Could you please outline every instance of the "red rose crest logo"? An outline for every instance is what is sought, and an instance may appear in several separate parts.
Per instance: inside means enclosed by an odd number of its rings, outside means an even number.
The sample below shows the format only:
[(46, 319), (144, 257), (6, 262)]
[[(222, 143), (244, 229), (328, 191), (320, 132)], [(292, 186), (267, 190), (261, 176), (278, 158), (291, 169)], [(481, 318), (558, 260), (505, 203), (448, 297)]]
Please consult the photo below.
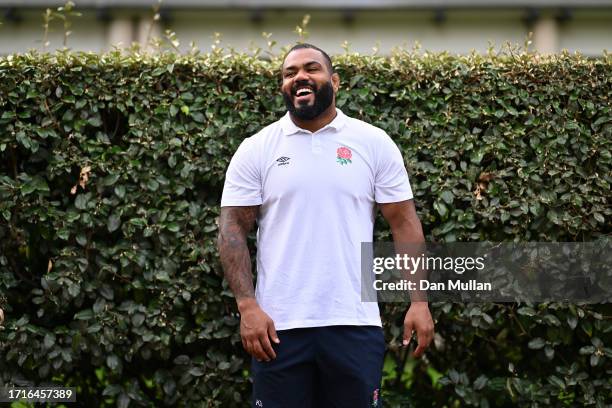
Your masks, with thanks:
[(373, 393), (372, 400), (372, 407), (375, 408), (379, 406), (379, 389), (375, 389)]
[(337, 149), (337, 162), (343, 165), (351, 163), (352, 153), (350, 149), (346, 147), (341, 147)]

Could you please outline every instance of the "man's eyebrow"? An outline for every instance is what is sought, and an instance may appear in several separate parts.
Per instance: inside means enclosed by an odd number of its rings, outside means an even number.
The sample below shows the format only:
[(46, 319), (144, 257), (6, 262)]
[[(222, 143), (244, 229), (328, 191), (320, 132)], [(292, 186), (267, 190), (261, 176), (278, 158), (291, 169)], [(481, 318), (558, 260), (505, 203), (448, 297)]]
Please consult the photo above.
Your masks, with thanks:
[[(321, 66), (323, 65), (319, 62), (315, 60), (313, 60), (304, 64), (305, 67), (308, 67), (313, 65), (317, 65)], [(294, 65), (286, 67), (285, 68), (284, 66), (283, 71), (288, 71), (297, 69), (298, 68)]]

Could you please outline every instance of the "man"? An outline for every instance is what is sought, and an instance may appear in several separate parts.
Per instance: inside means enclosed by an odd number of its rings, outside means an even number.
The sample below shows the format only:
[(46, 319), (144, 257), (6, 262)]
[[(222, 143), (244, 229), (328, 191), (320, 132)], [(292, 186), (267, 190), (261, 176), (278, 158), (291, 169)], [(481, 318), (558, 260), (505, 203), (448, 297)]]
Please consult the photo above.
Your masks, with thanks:
[[(412, 193), (400, 151), (384, 131), (361, 121), (348, 117), (335, 107), (335, 97), (339, 87), (339, 75), (334, 72), (330, 58), (324, 51), (310, 44), (299, 44), (288, 52), (283, 62), (281, 90), (288, 112), (283, 118), (243, 141), (233, 158), (227, 171), (221, 206), (218, 246), (225, 276), (235, 296), (241, 317), (240, 330), (243, 347), (253, 358), (253, 407), (273, 408), (326, 407), (381, 407), (379, 396), (385, 345), (377, 303), (361, 301), (360, 257), (361, 242), (372, 242), (376, 204), (390, 225), (395, 242), (424, 242), (423, 234), (412, 199)], [(433, 338), (433, 322), (426, 302), (413, 302), (404, 318), (404, 346), (416, 331), (418, 344), (414, 356), (421, 356)], [(257, 291), (254, 290), (246, 237), (256, 221), (258, 225), (257, 242)]]

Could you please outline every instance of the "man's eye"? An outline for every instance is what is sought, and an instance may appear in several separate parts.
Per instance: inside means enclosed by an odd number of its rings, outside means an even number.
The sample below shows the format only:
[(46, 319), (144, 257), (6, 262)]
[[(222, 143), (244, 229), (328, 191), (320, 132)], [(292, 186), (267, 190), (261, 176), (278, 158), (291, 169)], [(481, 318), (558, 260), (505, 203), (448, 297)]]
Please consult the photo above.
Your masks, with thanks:
[(295, 74), (292, 72), (288, 72), (287, 74), (286, 72), (284, 76), (287, 78), (292, 76)]

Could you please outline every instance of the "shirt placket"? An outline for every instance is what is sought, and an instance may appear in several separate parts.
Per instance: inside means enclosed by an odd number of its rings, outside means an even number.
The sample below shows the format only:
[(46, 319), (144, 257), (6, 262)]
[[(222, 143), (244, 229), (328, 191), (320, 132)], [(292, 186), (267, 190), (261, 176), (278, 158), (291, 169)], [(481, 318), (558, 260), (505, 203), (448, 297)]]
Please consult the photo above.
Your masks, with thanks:
[(311, 150), (313, 154), (318, 155), (322, 153), (323, 149), (322, 142), (322, 138), (324, 134), (327, 130), (327, 128), (323, 128), (323, 129), (311, 134)]

